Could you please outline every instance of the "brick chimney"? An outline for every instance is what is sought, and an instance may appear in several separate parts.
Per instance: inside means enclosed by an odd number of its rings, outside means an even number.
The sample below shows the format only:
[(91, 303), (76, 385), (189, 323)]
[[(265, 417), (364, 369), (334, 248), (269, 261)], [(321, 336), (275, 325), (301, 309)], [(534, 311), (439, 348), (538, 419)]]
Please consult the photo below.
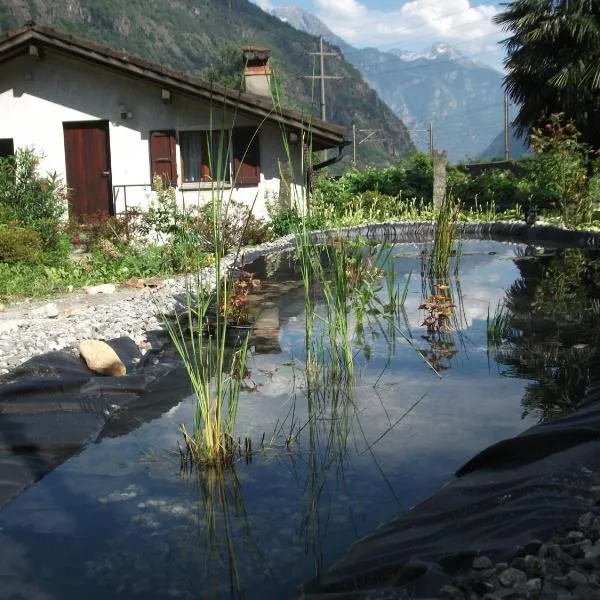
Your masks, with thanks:
[(241, 48), (244, 55), (245, 66), (245, 85), (246, 91), (262, 96), (271, 97), (271, 90), (270, 86), (271, 70), (269, 62), (270, 53), (269, 49), (252, 46), (245, 46)]

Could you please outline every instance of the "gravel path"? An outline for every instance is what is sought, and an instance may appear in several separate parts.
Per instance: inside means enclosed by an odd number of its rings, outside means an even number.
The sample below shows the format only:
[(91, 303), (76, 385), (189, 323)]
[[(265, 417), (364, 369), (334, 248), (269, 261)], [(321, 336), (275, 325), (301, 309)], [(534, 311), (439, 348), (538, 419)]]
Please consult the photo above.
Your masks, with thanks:
[[(45, 352), (66, 349), (75, 351), (79, 343), (86, 338), (107, 340), (124, 336), (130, 337), (142, 348), (150, 347), (145, 332), (164, 329), (160, 316), (171, 313), (183, 300), (187, 283), (197, 278), (182, 277), (161, 281), (157, 287), (138, 289), (127, 287), (118, 287), (112, 292), (91, 295), (83, 291), (40, 302), (26, 301), (7, 308), (0, 316), (0, 375), (4, 375), (28, 359)], [(289, 249), (294, 246), (294, 236), (287, 236), (274, 241), (243, 250), (244, 262), (249, 263), (261, 256)], [(215, 268), (211, 266), (201, 271), (198, 276), (208, 285), (215, 285)], [(229, 256), (223, 262), (224, 269), (233, 263), (235, 257)]]

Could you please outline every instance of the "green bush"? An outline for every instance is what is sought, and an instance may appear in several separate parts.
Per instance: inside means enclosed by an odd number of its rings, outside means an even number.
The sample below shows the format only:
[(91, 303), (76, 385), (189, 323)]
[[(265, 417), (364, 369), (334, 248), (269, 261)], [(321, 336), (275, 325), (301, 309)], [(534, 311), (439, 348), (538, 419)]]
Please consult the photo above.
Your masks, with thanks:
[(57, 241), (57, 237), (60, 233), (60, 224), (67, 211), (66, 189), (56, 174), (41, 175), (38, 171), (40, 156), (35, 153), (33, 149), (27, 148), (17, 150), (14, 156), (0, 158), (0, 223), (18, 222), (28, 228), (38, 231), (47, 247), (52, 247)]
[(0, 230), (0, 261), (11, 264), (16, 263), (35, 263), (41, 260), (44, 243), (40, 233), (34, 230), (20, 226), (8, 225)]
[[(268, 239), (268, 227), (264, 221), (255, 217), (248, 206), (241, 202), (231, 199), (225, 201), (220, 209), (220, 231), (222, 248), (225, 253), (239, 246), (253, 245), (262, 243)], [(215, 243), (213, 221), (213, 202), (209, 202), (200, 208), (197, 216), (187, 214), (185, 227), (190, 235), (194, 236), (198, 244), (204, 247), (204, 249), (210, 252), (214, 251)]]
[(141, 233), (142, 227), (140, 223), (142, 216), (133, 210), (122, 215), (114, 216), (104, 213), (83, 216), (76, 219), (70, 219), (65, 226), (65, 231), (75, 246), (83, 246), (90, 249), (97, 245), (103, 240), (107, 240), (114, 244), (127, 244), (132, 241), (137, 233)]
[(532, 162), (531, 176), (538, 195), (552, 198), (559, 210), (563, 225), (577, 225), (592, 218), (592, 199), (589, 193), (589, 173), (592, 153), (590, 147), (581, 140), (581, 135), (572, 122), (564, 123), (563, 114), (554, 114), (543, 128), (533, 128), (531, 136), (531, 144), (536, 154), (536, 160)]

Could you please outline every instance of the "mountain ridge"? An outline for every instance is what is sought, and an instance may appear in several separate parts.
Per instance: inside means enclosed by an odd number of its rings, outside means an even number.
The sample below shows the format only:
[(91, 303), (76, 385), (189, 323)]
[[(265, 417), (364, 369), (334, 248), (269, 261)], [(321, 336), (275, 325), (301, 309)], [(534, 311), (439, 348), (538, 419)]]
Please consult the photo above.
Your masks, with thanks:
[(456, 49), (456, 45), (439, 42), (420, 52), (407, 51), (400, 48), (393, 48), (384, 51), (373, 47), (356, 48), (335, 34), (314, 15), (295, 7), (284, 7), (270, 10), (273, 15), (285, 19), (287, 23), (315, 35), (323, 35), (328, 42), (338, 47), (347, 60), (361, 72), (366, 80), (412, 131), (414, 142), (419, 149), (426, 150), (428, 142), (427, 130), (433, 121), (436, 148), (447, 150), (450, 159), (454, 161), (481, 154), (503, 128), (503, 106), (502, 73), (491, 67), (466, 56)]

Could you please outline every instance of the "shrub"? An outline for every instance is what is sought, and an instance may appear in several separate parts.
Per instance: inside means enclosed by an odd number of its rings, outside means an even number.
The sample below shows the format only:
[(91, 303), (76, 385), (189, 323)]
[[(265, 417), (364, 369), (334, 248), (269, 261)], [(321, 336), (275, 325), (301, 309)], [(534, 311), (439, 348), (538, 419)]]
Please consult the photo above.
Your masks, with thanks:
[(107, 213), (99, 213), (69, 220), (66, 226), (66, 231), (75, 246), (84, 246), (89, 250), (105, 239), (114, 244), (129, 244), (134, 238), (138, 230), (141, 229), (140, 222), (141, 216), (135, 211), (130, 211), (120, 216), (112, 216)]
[(165, 243), (173, 233), (175, 233), (183, 218), (183, 213), (179, 208), (176, 200), (175, 189), (159, 175), (155, 174), (153, 178), (153, 182), (152, 186), (155, 193), (154, 196), (150, 197), (148, 209), (140, 214), (139, 224), (140, 232), (145, 235), (154, 235), (159, 243)]
[(588, 169), (591, 158), (591, 148), (580, 140), (581, 135), (572, 122), (564, 123), (562, 114), (554, 114), (543, 128), (534, 128), (531, 135), (531, 144), (536, 154), (536, 160), (532, 162), (531, 174), (537, 191), (543, 195), (554, 198), (560, 210), (562, 220), (565, 225), (575, 225), (591, 218), (592, 200), (588, 192)]
[[(267, 240), (268, 236), (268, 227), (264, 221), (255, 217), (248, 206), (240, 202), (231, 199), (226, 201), (220, 211), (220, 229), (223, 251), (226, 252), (239, 246), (259, 244)], [(197, 216), (190, 215), (186, 216), (187, 226), (190, 234), (196, 237), (198, 244), (202, 245), (208, 252), (213, 252), (215, 247), (213, 220), (213, 203), (210, 202), (200, 208)]]
[(35, 263), (39, 261), (42, 255), (44, 243), (43, 239), (40, 233), (31, 229), (10, 224), (0, 230), (0, 261), (7, 263)]
[(18, 222), (28, 228), (38, 231), (41, 235), (46, 246), (51, 247), (57, 242), (56, 237), (59, 233), (59, 225), (67, 211), (66, 188), (56, 174), (41, 175), (38, 171), (40, 156), (35, 153), (33, 149), (17, 149), (14, 156), (0, 158), (0, 219), (3, 223)]

